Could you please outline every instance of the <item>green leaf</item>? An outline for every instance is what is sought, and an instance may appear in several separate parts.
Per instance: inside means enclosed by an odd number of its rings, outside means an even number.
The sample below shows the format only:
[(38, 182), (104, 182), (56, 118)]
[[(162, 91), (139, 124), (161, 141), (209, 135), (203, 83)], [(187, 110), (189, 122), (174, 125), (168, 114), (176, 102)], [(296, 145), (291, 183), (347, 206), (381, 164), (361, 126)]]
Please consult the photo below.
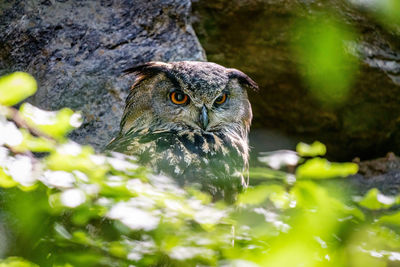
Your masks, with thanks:
[(385, 209), (389, 208), (395, 204), (396, 204), (396, 198), (392, 196), (386, 196), (380, 193), (380, 191), (376, 188), (372, 188), (374, 189), (369, 190), (363, 198), (358, 201), (357, 201), (359, 205), (368, 209), (373, 210)]
[(128, 252), (126, 247), (122, 244), (118, 242), (111, 242), (109, 248), (110, 254), (115, 256), (118, 257), (124, 257), (126, 256)]
[(274, 170), (269, 168), (255, 167), (251, 167), (249, 173), (251, 179), (268, 180), (272, 179), (285, 180), (288, 178), (288, 174), (282, 171)]
[(0, 166), (0, 187), (6, 188), (10, 188), (16, 186), (18, 183), (12, 179), (9, 175), (8, 176)]
[(25, 152), (29, 151), (36, 152), (49, 152), (55, 149), (55, 143), (53, 140), (47, 139), (43, 137), (35, 137), (31, 135), (28, 131), (24, 129), (20, 129), (21, 132), (23, 136), (23, 141), (17, 146), (13, 147), (14, 150), (18, 152)]
[(70, 108), (64, 108), (56, 112), (52, 111), (45, 111), (33, 106), (28, 103), (24, 103), (20, 108), (20, 113), (30, 126), (36, 128), (43, 133), (57, 139), (61, 139), (68, 133), (74, 129), (80, 126), (80, 116), (78, 113), (74, 113)]
[(247, 204), (251, 205), (255, 205), (263, 203), (267, 198), (272, 197), (274, 197), (278, 202), (278, 195), (281, 196), (281, 195), (286, 193), (285, 189), (282, 186), (278, 185), (260, 185), (260, 186), (249, 188), (244, 193), (239, 196), (239, 201), (237, 202), (241, 205), (245, 205)]
[(11, 106), (16, 104), (35, 93), (37, 89), (37, 84), (34, 78), (30, 74), (22, 72), (17, 72), (0, 77), (0, 105)]
[(378, 219), (378, 223), (383, 224), (388, 224), (398, 226), (400, 226), (400, 212), (397, 212), (397, 213), (389, 215), (385, 215), (381, 217)]
[(56, 152), (51, 153), (44, 161), (48, 169), (54, 170), (58, 170), (70, 172), (77, 170), (81, 171), (84, 173), (93, 177), (103, 178), (105, 173), (108, 171), (109, 167), (105, 164), (101, 165), (96, 164), (91, 157), (94, 153), (93, 147), (87, 146), (81, 146), (75, 143), (71, 142), (58, 147)]
[(318, 141), (316, 141), (310, 145), (305, 143), (301, 142), (297, 144), (296, 149), (297, 152), (300, 156), (307, 157), (324, 156), (326, 153), (326, 146), (322, 143)]
[(296, 175), (297, 179), (325, 179), (342, 177), (346, 177), (350, 175), (356, 174), (358, 171), (358, 165), (354, 163), (332, 163), (325, 159), (319, 158), (314, 158), (307, 161), (302, 165), (298, 167), (296, 171)]
[(95, 242), (89, 237), (88, 233), (87, 233), (83, 231), (74, 231), (72, 235), (74, 241), (80, 243), (80, 244), (89, 245), (93, 244)]
[(0, 260), (0, 267), (37, 267), (39, 266), (26, 260), (18, 257), (10, 257), (4, 260)]

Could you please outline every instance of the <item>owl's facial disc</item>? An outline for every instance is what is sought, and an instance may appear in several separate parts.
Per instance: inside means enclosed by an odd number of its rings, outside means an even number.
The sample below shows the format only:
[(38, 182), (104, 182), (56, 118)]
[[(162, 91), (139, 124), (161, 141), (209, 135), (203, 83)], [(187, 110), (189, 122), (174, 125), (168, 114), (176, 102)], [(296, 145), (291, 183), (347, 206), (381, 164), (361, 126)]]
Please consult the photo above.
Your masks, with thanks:
[(242, 99), (240, 94), (243, 92), (242, 88), (229, 88), (225, 87), (224, 89), (217, 89), (214, 91), (208, 91), (210, 94), (204, 94), (205, 90), (199, 93), (194, 92), (188, 88), (170, 89), (166, 92), (168, 96), (166, 100), (171, 110), (166, 113), (164, 108), (158, 114), (165, 122), (171, 121), (171, 115), (173, 116), (172, 120), (179, 125), (185, 125), (195, 129), (202, 130), (208, 132), (218, 131), (228, 127), (233, 123), (240, 122), (243, 114), (239, 111), (242, 105), (240, 99)]
[(145, 128), (156, 130), (188, 129), (198, 131), (215, 132), (228, 130), (246, 133), (249, 129), (252, 117), (251, 109), (246, 90), (250, 88), (256, 89), (257, 85), (246, 75), (238, 70), (225, 68), (214, 63), (204, 62), (183, 61), (170, 63), (153, 62), (138, 67), (134, 67), (130, 71), (136, 74), (136, 79), (127, 98), (126, 105), (121, 125), (121, 132), (125, 133), (131, 130), (139, 130)]
[[(206, 105), (207, 104), (204, 104), (201, 109), (199, 119), (199, 123), (201, 127), (203, 130), (207, 130), (207, 128), (209, 124), (209, 114), (208, 116), (209, 111)], [(213, 102), (212, 106), (217, 108), (223, 105), (227, 100), (229, 93), (227, 92), (222, 92)]]
[[(179, 90), (175, 90), (170, 93), (169, 94), (169, 98), (171, 102), (172, 103), (177, 106), (185, 106), (190, 103), (190, 97), (186, 94)], [(205, 104), (200, 108), (199, 115), (198, 125), (204, 130), (206, 130), (209, 123), (208, 110)], [(217, 105), (222, 104), (224, 101), (225, 103), (226, 95), (227, 94), (223, 94), (221, 97), (217, 98), (216, 103)]]

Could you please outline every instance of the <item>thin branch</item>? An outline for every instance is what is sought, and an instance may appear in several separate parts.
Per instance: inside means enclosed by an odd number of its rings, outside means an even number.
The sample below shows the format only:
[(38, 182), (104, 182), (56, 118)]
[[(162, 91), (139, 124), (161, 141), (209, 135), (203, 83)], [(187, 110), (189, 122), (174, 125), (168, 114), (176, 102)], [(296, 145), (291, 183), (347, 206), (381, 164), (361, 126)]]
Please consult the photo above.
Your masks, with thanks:
[(21, 117), (18, 110), (14, 108), (10, 107), (7, 108), (8, 112), (8, 117), (15, 122), (18, 127), (27, 129), (27, 130), (35, 136), (38, 137), (42, 137), (46, 139), (54, 141), (54, 138), (33, 127), (32, 127), (26, 122), (24, 118)]

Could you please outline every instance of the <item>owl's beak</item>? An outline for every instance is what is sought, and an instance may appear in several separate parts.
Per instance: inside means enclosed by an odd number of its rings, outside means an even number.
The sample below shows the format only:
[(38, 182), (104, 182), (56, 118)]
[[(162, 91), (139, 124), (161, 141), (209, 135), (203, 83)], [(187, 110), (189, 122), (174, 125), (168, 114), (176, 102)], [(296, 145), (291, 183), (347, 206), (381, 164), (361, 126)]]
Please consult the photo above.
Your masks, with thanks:
[(202, 126), (202, 127), (204, 131), (207, 127), (209, 122), (208, 117), (208, 112), (206, 106), (203, 106), (201, 110), (200, 115), (199, 121), (201, 126)]

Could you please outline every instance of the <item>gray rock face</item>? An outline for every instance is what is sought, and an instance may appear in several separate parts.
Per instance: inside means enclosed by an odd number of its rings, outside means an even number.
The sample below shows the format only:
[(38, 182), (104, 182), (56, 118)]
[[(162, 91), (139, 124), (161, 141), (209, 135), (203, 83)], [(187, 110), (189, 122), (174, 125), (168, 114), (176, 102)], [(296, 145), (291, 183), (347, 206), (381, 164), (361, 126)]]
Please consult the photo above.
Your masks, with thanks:
[[(306, 0), (299, 1), (289, 0), (219, 0), (213, 1), (199, 0), (193, 3), (193, 12), (197, 20), (193, 25), (206, 52), (209, 61), (213, 61), (223, 65), (240, 69), (260, 84), (260, 92), (250, 94), (254, 115), (252, 133), (257, 129), (267, 129), (281, 132), (297, 141), (308, 141), (319, 140), (327, 144), (329, 157), (336, 160), (349, 160), (358, 155), (362, 160), (385, 155), (389, 151), (400, 152), (400, 126), (399, 122), (400, 110), (400, 27), (385, 28), (374, 15), (369, 12), (362, 3), (371, 3), (380, 1)], [(358, 37), (352, 48), (359, 57), (361, 64), (348, 101), (338, 108), (330, 109), (324, 108), (311, 96), (297, 60), (291, 49), (294, 40), (302, 35), (298, 32), (293, 33), (293, 26), (300, 20), (306, 20), (318, 24), (326, 12), (333, 15), (338, 22), (351, 26), (357, 31)], [(265, 149), (253, 143), (261, 151)]]
[(38, 81), (39, 89), (37, 93), (30, 101), (42, 108), (52, 110), (68, 107), (81, 112), (84, 118), (84, 123), (80, 128), (71, 134), (72, 139), (84, 144), (90, 144), (99, 149), (109, 142), (118, 130), (126, 95), (132, 82), (133, 77), (121, 75), (124, 69), (150, 61), (205, 60), (205, 55), (190, 24), (191, 1), (187, 0), (154, 0), (150, 1), (130, 0), (94, 0), (72, 1), (65, 0), (27, 1), (13, 0), (0, 2), (0, 75), (19, 70), (26, 71), (34, 75)]

